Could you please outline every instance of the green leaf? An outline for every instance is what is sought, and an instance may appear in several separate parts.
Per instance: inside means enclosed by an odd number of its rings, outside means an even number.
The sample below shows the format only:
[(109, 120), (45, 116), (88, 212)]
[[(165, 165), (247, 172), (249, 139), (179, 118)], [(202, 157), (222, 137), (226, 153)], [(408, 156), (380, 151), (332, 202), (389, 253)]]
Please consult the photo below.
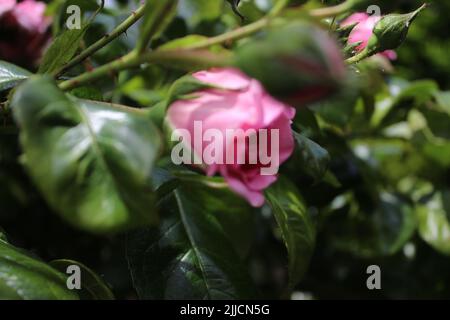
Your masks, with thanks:
[(294, 132), (294, 137), (297, 143), (298, 148), (299, 160), (296, 164), (303, 170), (311, 176), (317, 181), (320, 181), (324, 176), (328, 169), (330, 158), (329, 154), (326, 150), (316, 143), (303, 135), (298, 133)]
[(340, 91), (333, 96), (327, 99), (311, 104), (309, 108), (313, 110), (316, 114), (318, 116), (327, 122), (334, 125), (341, 127), (347, 126), (353, 114), (358, 97), (357, 91), (355, 90), (356, 84), (353, 84), (353, 86), (346, 86)]
[(69, 62), (76, 53), (86, 32), (97, 15), (103, 8), (104, 4), (104, 0), (102, 0), (101, 5), (95, 13), (91, 16), (87, 22), (82, 25), (80, 29), (65, 29), (56, 37), (45, 53), (38, 71), (41, 74), (51, 74), (57, 72), (62, 67)]
[(416, 229), (416, 220), (413, 208), (410, 204), (401, 197), (392, 193), (382, 192), (380, 198), (373, 211), (367, 211), (358, 204), (352, 196), (343, 201), (348, 211), (346, 215), (342, 214), (332, 216), (327, 222), (327, 226), (332, 227), (337, 231), (331, 233), (325, 232), (332, 235), (328, 241), (336, 248), (362, 258), (374, 258), (393, 255), (403, 248), (403, 247), (413, 236)]
[(22, 81), (28, 78), (31, 74), (30, 72), (13, 64), (0, 60), (0, 92), (9, 89), (13, 87)]
[(66, 25), (66, 22), (69, 16), (67, 12), (67, 8), (73, 5), (80, 7), (82, 13), (90, 11), (95, 12), (99, 7), (97, 3), (99, 1), (87, 0), (54, 0), (47, 4), (45, 15), (52, 17), (52, 33), (56, 35), (60, 33), (61, 29)]
[(288, 252), (289, 266), (289, 285), (291, 290), (302, 279), (308, 267), (310, 259), (314, 249), (315, 244), (316, 232), (315, 226), (299, 193), (295, 186), (286, 178), (280, 177), (277, 182), (266, 191), (267, 200), (271, 208), (281, 232), (282, 237)]
[(442, 192), (437, 192), (424, 204), (417, 206), (416, 212), (418, 220), (418, 225), (419, 233), (423, 240), (425, 241), (436, 250), (446, 255), (450, 255), (450, 222), (449, 218), (450, 212), (450, 202), (449, 191)]
[(129, 228), (155, 222), (157, 218), (152, 208), (153, 198), (149, 179), (160, 145), (158, 132), (147, 118), (146, 114), (130, 108), (112, 108), (109, 104), (76, 99), (65, 94), (57, 88), (54, 82), (47, 77), (35, 77), (20, 86), (12, 100), (12, 107), (15, 119), (21, 129), (20, 138), (24, 153), (23, 162), (34, 182), (50, 205), (68, 221), (78, 227), (95, 233), (116, 232)]
[(38, 73), (45, 74), (49, 74), (53, 73), (70, 61), (77, 51), (83, 38), (86, 31), (87, 31), (88, 25), (84, 25), (79, 29), (66, 29), (59, 35), (55, 39), (47, 50), (42, 60), (42, 62), (39, 68)]
[(230, 241), (233, 245), (237, 253), (243, 258), (247, 255), (250, 248), (254, 232), (254, 210), (242, 199), (233, 193), (228, 189), (228, 185), (222, 177), (207, 177), (186, 170), (182, 171), (172, 172), (173, 175), (177, 177), (179, 183), (181, 182), (192, 187), (197, 186), (196, 195), (200, 199), (207, 199), (204, 204), (205, 210), (212, 211), (224, 229)]
[(391, 86), (390, 90), (393, 96), (385, 101), (380, 101), (377, 106), (371, 120), (372, 127), (377, 127), (379, 126), (384, 127), (398, 122), (402, 120), (406, 117), (407, 111), (413, 107), (418, 106), (428, 101), (438, 92), (439, 88), (436, 82), (431, 80), (421, 80), (403, 84), (402, 82), (398, 83), (394, 82)]
[(79, 296), (85, 299), (96, 300), (113, 300), (114, 296), (110, 289), (100, 277), (93, 271), (84, 265), (79, 262), (71, 260), (63, 259), (55, 260), (49, 263), (52, 267), (64, 273), (65, 273), (68, 267), (72, 265), (76, 265), (80, 267), (81, 275), (81, 290), (77, 292), (81, 295)]
[(134, 284), (139, 296), (145, 299), (234, 299), (255, 298), (255, 293), (246, 269), (241, 263), (237, 248), (247, 246), (242, 239), (250, 234), (246, 221), (248, 205), (236, 196), (232, 195), (228, 189), (207, 187), (194, 181), (188, 181), (183, 178), (184, 182), (174, 191), (160, 200), (159, 209), (164, 215), (159, 229), (153, 228), (136, 231), (129, 235), (127, 243), (127, 253)]
[(0, 300), (6, 299), (37, 300), (35, 299), (56, 300), (77, 300), (78, 296), (76, 292), (68, 289), (66, 285), (66, 276), (44, 263), (32, 257), (20, 249), (14, 247), (0, 238)]
[(297, 109), (295, 117), (293, 122), (297, 130), (301, 132), (306, 136), (310, 136), (316, 133), (320, 133), (320, 128), (315, 115), (310, 109), (306, 108), (301, 108)]
[(435, 97), (437, 101), (438, 105), (443, 112), (447, 113), (447, 115), (450, 115), (450, 91), (444, 91), (442, 92), (437, 92), (435, 93)]

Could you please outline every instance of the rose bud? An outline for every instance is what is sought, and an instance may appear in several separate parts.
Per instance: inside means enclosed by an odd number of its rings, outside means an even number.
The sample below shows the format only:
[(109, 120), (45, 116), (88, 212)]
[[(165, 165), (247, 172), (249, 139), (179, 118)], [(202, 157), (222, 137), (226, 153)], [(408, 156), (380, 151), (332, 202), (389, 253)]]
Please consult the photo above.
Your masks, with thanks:
[[(354, 25), (354, 26), (348, 37), (348, 45), (352, 46), (353, 45), (358, 44), (353, 47), (354, 51), (359, 52), (363, 51), (366, 48), (370, 38), (372, 37), (374, 27), (381, 18), (381, 16), (370, 16), (366, 13), (361, 12), (353, 14), (343, 21), (340, 26), (345, 27)], [(395, 60), (397, 56), (396, 52), (392, 50), (389, 50), (379, 53), (390, 60)]]
[[(172, 159), (175, 164), (194, 164), (210, 175), (221, 174), (232, 190), (243, 197), (253, 206), (258, 207), (264, 204), (263, 190), (276, 181), (278, 166), (289, 158), (294, 148), (294, 141), (291, 129), (291, 120), (295, 114), (295, 109), (271, 97), (257, 80), (250, 78), (237, 69), (227, 68), (196, 72), (192, 76), (198, 81), (209, 85), (206, 89), (197, 90), (174, 102), (167, 108), (166, 123), (172, 131), (172, 140), (180, 143), (172, 149)], [(184, 144), (193, 154), (193, 158), (183, 150), (183, 161), (174, 159), (181, 153), (177, 146)]]
[(13, 0), (0, 0), (0, 32), (2, 36), (0, 40), (0, 59), (4, 60), (26, 67), (32, 67), (36, 64), (49, 40), (48, 28), (50, 24), (50, 19), (44, 15), (46, 7), (45, 3), (32, 0), (27, 0), (20, 2)]
[(393, 50), (400, 46), (406, 37), (410, 26), (412, 22), (421, 10), (427, 7), (424, 5), (417, 10), (411, 13), (405, 14), (390, 14), (383, 17), (379, 16), (370, 16), (365, 13), (357, 13), (352, 15), (341, 23), (342, 26), (351, 25), (357, 23), (350, 34), (348, 40), (349, 45), (359, 43), (355, 48), (357, 52), (362, 54), (367, 57), (378, 53), (393, 61), (397, 56)]
[(258, 79), (273, 96), (290, 105), (297, 107), (301, 107), (307, 104), (329, 96), (340, 88), (346, 77), (346, 71), (341, 54), (336, 42), (328, 33), (317, 27), (309, 24), (297, 22), (268, 32), (265, 36), (257, 40), (250, 41), (238, 49), (236, 57), (236, 65), (251, 77)]
[(406, 38), (410, 26), (413, 21), (422, 10), (426, 8), (425, 4), (415, 11), (407, 14), (390, 14), (385, 16), (378, 21), (374, 27), (372, 36), (371, 36), (367, 45), (367, 49), (370, 54), (381, 52), (399, 47)]

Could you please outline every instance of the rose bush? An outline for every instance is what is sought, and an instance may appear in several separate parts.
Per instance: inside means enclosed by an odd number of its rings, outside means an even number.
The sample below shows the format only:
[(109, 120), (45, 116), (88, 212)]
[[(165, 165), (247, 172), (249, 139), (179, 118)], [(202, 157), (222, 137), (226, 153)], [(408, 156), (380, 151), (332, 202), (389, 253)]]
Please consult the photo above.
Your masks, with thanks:
[[(382, 16), (367, 15), (369, 1), (150, 0), (146, 1), (0, 0), (0, 299), (165, 299), (446, 298), (450, 295), (449, 199), (450, 135), (446, 17), (440, 16), (450, 8), (442, 0), (426, 8), (417, 0), (405, 2), (379, 1)], [(382, 268), (382, 290), (367, 290), (364, 270), (375, 264)], [(81, 290), (68, 290), (68, 271), (76, 264), (81, 269)], [(79, 19), (81, 28), (68, 29), (66, 22)], [(66, 10), (76, 4), (80, 10)]]

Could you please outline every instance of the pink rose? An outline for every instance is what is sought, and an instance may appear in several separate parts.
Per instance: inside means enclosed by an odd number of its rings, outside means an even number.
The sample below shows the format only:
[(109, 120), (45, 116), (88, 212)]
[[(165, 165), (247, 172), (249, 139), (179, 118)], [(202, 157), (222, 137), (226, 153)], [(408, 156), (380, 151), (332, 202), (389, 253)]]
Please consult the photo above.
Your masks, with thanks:
[[(360, 42), (362, 43), (355, 48), (359, 52), (363, 50), (367, 45), (369, 40), (372, 35), (373, 29), (377, 23), (381, 18), (380, 16), (370, 16), (365, 13), (355, 13), (346, 19), (340, 24), (343, 26), (348, 26), (357, 23), (357, 24), (352, 31), (349, 36), (348, 41), (349, 44), (354, 44)], [(392, 50), (388, 50), (381, 53), (380, 54), (391, 60), (396, 60), (397, 56), (396, 52)]]
[(0, 17), (5, 13), (11, 11), (14, 7), (16, 4), (16, 0), (1, 0), (0, 3)]
[[(202, 166), (203, 170), (210, 176), (218, 173), (224, 177), (231, 189), (246, 199), (252, 205), (258, 207), (264, 204), (263, 190), (276, 181), (278, 176), (274, 173), (264, 175), (262, 169), (268, 169), (269, 165), (261, 160), (259, 154), (257, 161), (252, 164), (248, 160), (265, 146), (269, 149), (279, 143), (277, 149), (271, 149), (270, 154), (275, 150), (277, 160), (274, 160), (277, 171), (279, 165), (288, 159), (294, 150), (294, 141), (291, 129), (291, 120), (295, 114), (295, 109), (276, 100), (268, 94), (257, 80), (248, 77), (237, 69), (228, 68), (197, 72), (193, 74), (196, 79), (209, 85), (217, 86), (218, 88), (205, 89), (196, 92), (187, 99), (174, 102), (168, 109), (167, 116), (167, 122), (172, 129), (185, 129), (191, 136), (195, 136), (195, 124), (201, 122), (203, 134), (210, 129), (222, 134), (220, 144), (224, 160), (231, 149), (234, 156), (231, 163), (212, 163)], [(229, 139), (226, 132), (236, 132), (240, 129), (260, 132), (267, 131), (266, 145), (263, 141), (264, 136), (258, 136), (256, 149), (251, 147), (249, 140)], [(189, 144), (196, 156), (204, 160), (204, 151), (211, 142), (203, 142), (196, 145), (192, 139)], [(237, 161), (239, 155), (246, 159), (245, 163)], [(275, 140), (277, 134), (279, 139)]]
[(41, 56), (44, 48), (47, 44), (49, 40), (49, 35), (47, 31), (50, 24), (50, 19), (44, 15), (46, 7), (45, 3), (32, 0), (25, 0), (21, 2), (14, 0), (0, 0), (0, 32), (3, 36), (0, 40), (0, 59), (6, 60), (26, 67), (32, 67)]

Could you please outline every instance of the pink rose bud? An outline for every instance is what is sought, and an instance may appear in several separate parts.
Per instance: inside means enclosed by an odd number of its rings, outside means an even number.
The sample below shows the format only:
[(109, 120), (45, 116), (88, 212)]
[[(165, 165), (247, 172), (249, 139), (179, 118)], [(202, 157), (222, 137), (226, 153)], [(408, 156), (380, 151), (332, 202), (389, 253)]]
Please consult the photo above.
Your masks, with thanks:
[[(370, 16), (365, 13), (355, 13), (343, 21), (341, 24), (343, 27), (356, 24), (356, 25), (351, 32), (348, 38), (348, 45), (359, 43), (361, 43), (355, 48), (357, 52), (360, 52), (366, 48), (371, 37), (372, 36), (374, 27), (381, 18), (380, 16)], [(392, 50), (386, 50), (380, 54), (391, 60), (395, 60), (397, 56), (396, 52)]]
[[(172, 150), (172, 161), (177, 151), (177, 146), (184, 143), (194, 156), (186, 159), (183, 151), (183, 161), (173, 161), (177, 164), (181, 163), (198, 165), (210, 176), (218, 173), (224, 177), (230, 188), (243, 197), (253, 206), (258, 207), (264, 204), (263, 190), (277, 180), (277, 173), (279, 165), (288, 159), (294, 150), (294, 141), (291, 129), (291, 120), (295, 114), (295, 109), (276, 100), (268, 94), (257, 80), (248, 77), (237, 69), (228, 68), (226, 69), (215, 69), (194, 73), (193, 77), (197, 80), (208, 85), (208, 87), (187, 95), (186, 99), (178, 100), (170, 105), (167, 112), (166, 121), (172, 130), (172, 140), (179, 142)], [(173, 138), (176, 132), (181, 138)], [(191, 164), (192, 158), (196, 160)]]
[(32, 67), (41, 56), (44, 48), (47, 44), (49, 40), (48, 28), (50, 24), (50, 19), (44, 15), (46, 7), (45, 3), (32, 0), (25, 0), (21, 2), (14, 0), (0, 0), (0, 33), (2, 36), (0, 39), (0, 59), (5, 60), (27, 67)]

